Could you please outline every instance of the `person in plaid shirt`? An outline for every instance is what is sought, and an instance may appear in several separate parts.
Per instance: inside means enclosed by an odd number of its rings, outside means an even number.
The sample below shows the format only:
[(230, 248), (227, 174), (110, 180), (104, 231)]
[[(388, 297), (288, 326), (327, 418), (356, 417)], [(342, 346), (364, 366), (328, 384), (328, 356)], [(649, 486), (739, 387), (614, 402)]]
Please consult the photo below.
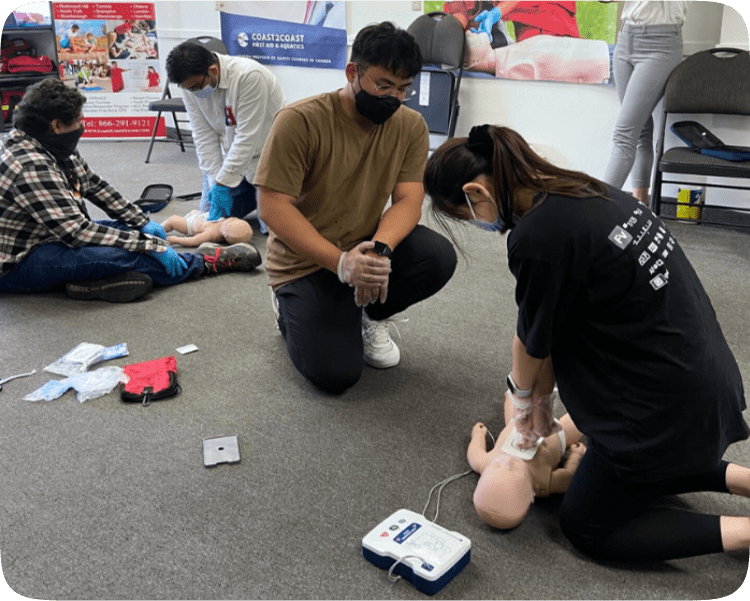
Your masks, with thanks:
[[(255, 246), (245, 243), (224, 247), (208, 246), (193, 253), (179, 254), (167, 244), (164, 229), (92, 171), (76, 149), (84, 128), (82, 122), (85, 96), (57, 79), (47, 78), (28, 88), (14, 115), (13, 128), (0, 142), (0, 292), (19, 293), (43, 292), (65, 287), (68, 296), (77, 300), (98, 299), (113, 302), (128, 302), (146, 295), (153, 285), (168, 286), (213, 273), (253, 270), (262, 260)], [(94, 222), (89, 216), (84, 200), (89, 201), (103, 210), (111, 219)]]

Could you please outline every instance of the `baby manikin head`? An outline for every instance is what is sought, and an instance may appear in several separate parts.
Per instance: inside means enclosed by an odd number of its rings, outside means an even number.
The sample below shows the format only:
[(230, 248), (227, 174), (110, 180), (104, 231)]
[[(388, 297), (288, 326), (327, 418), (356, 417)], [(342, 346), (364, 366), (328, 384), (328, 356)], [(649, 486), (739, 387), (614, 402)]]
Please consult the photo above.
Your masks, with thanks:
[(249, 242), (253, 236), (253, 231), (249, 223), (243, 219), (241, 219), (234, 217), (229, 217), (222, 222), (221, 227), (221, 234), (228, 244), (235, 244), (243, 242)]
[(503, 454), (495, 458), (484, 470), (481, 475), (474, 494), (474, 506), (481, 519), (491, 526), (500, 529), (511, 529), (517, 527), (527, 515), (530, 506), (534, 499), (534, 490), (531, 473), (525, 461), (519, 458)]

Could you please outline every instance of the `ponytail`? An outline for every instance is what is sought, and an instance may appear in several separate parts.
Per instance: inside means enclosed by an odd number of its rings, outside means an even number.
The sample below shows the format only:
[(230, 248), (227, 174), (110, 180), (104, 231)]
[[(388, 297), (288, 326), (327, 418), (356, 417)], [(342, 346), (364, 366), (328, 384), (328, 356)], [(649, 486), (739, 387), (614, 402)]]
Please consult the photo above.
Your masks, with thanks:
[(495, 184), (494, 197), (505, 223), (512, 227), (513, 200), (518, 189), (531, 189), (536, 197), (534, 208), (542, 203), (550, 193), (577, 198), (605, 196), (607, 191), (603, 183), (584, 173), (557, 167), (536, 154), (520, 134), (509, 128), (485, 124), (471, 128), (468, 138), (454, 138), (446, 142), (432, 154), (425, 169), (424, 182), (425, 190), (432, 200), (432, 211), (438, 222), (447, 227), (446, 219), (462, 219), (461, 214), (457, 209), (467, 203), (462, 186), (482, 175), (493, 177)]

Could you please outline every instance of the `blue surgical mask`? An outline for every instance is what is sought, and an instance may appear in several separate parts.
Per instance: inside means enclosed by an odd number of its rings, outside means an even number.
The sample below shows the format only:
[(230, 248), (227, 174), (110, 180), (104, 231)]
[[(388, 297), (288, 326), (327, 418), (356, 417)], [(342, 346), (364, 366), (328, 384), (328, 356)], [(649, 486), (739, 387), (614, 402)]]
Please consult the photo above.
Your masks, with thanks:
[(491, 223), (473, 219), (467, 221), (477, 227), (483, 230), (490, 232), (497, 232), (501, 231), (505, 229), (505, 225), (504, 221), (499, 214), (498, 217), (495, 221)]
[(191, 91), (197, 98), (204, 99), (209, 97), (216, 91), (216, 87), (210, 85), (210, 83), (206, 85), (206, 86), (199, 90)]
[(505, 223), (498, 209), (498, 216), (494, 222), (487, 222), (477, 219), (471, 202), (466, 192), (465, 194), (466, 200), (473, 218), (468, 220), (469, 223), (485, 231), (492, 232), (498, 232), (505, 229)]

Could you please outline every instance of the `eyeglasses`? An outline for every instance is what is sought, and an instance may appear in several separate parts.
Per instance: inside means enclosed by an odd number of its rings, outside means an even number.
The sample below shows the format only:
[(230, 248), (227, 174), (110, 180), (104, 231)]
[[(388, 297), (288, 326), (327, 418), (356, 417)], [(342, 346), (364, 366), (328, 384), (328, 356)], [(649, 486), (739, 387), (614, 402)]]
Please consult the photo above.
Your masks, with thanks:
[(187, 87), (180, 84), (177, 86), (188, 91), (198, 91), (202, 89), (203, 89), (207, 75), (205, 74), (204, 74), (200, 84)]
[(391, 96), (402, 97), (404, 102), (408, 100), (416, 95), (416, 90), (410, 85), (399, 87), (389, 84), (379, 84), (374, 81), (367, 75), (363, 66), (358, 64), (358, 70), (361, 69), (361, 76), (367, 77), (375, 87), (375, 90), (378, 96)]

